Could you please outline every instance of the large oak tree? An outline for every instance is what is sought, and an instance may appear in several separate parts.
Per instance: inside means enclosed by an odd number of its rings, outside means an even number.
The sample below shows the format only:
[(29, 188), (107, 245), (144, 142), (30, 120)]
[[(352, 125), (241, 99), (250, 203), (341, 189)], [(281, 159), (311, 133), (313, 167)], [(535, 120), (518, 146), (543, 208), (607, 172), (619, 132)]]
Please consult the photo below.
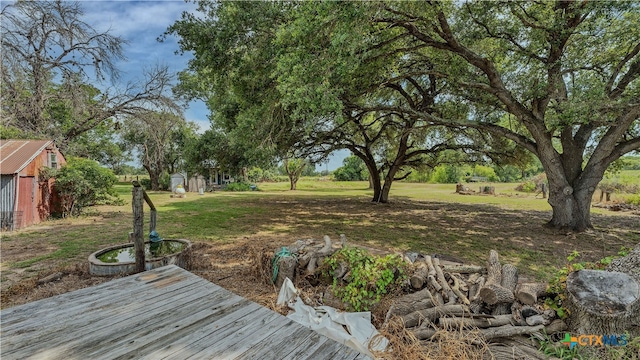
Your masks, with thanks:
[[(403, 30), (399, 36), (411, 39), (413, 46), (406, 51), (410, 53), (416, 48), (428, 48), (448, 56), (448, 61), (435, 67), (432, 72), (458, 88), (454, 95), (473, 110), (466, 119), (458, 120), (456, 124), (475, 128), (510, 139), (539, 158), (547, 175), (550, 187), (549, 202), (554, 211), (549, 224), (554, 227), (581, 230), (592, 227), (590, 216), (591, 198), (604, 173), (611, 163), (625, 154), (640, 149), (640, 32), (636, 30), (640, 24), (640, 13), (636, 4), (624, 2), (547, 1), (543, 2), (510, 2), (414, 3), (376, 3), (373, 21), (390, 28)], [(517, 131), (496, 121), (504, 113), (511, 114), (525, 131)], [(427, 113), (414, 112), (415, 116), (429, 118), (435, 123), (453, 123), (447, 119), (438, 119)]]

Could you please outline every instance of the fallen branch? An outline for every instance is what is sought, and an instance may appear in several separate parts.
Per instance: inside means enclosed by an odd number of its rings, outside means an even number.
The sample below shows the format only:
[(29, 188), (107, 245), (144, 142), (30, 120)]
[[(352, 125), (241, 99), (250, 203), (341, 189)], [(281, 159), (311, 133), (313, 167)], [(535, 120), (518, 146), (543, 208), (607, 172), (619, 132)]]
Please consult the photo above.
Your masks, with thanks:
[(439, 305), (435, 299), (434, 299), (428, 289), (426, 288), (420, 291), (403, 296), (394, 301), (386, 315), (385, 323), (393, 316), (402, 316), (416, 311), (434, 307)]
[(522, 326), (505, 325), (497, 327), (486, 329), (482, 329), (481, 333), (485, 340), (490, 340), (495, 338), (510, 337), (518, 335), (529, 335), (544, 329), (544, 325), (532, 326)]
[(512, 315), (500, 315), (490, 318), (457, 318), (459, 317), (451, 318), (439, 318), (438, 323), (440, 327), (447, 329), (472, 328), (484, 328), (495, 327), (512, 324)]
[(444, 305), (440, 306), (416, 311), (401, 317), (406, 328), (407, 327), (414, 327), (426, 320), (433, 322), (440, 317), (447, 315), (452, 316), (461, 316), (470, 315), (469, 308), (463, 305)]

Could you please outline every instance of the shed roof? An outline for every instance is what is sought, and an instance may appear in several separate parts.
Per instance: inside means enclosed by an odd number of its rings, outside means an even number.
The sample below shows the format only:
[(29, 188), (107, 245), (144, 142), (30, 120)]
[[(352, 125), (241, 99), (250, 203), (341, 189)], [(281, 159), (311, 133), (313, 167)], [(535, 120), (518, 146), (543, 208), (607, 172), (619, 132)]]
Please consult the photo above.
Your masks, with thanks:
[(53, 141), (49, 140), (0, 140), (0, 174), (14, 174), (19, 172), (23, 169), (37, 156), (47, 147), (53, 144)]

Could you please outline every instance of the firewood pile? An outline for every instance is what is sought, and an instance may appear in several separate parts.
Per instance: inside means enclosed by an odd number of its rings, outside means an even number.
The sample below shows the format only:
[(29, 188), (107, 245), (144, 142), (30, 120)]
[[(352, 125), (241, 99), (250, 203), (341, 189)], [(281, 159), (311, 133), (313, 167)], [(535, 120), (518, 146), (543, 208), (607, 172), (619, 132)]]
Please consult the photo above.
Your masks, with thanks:
[(566, 330), (566, 326), (562, 320), (556, 318), (556, 313), (552, 310), (543, 310), (542, 299), (546, 294), (547, 284), (543, 283), (519, 282), (517, 268), (510, 264), (501, 265), (496, 251), (492, 250), (486, 267), (466, 265), (442, 265), (438, 258), (422, 255), (417, 256), (412, 262), (416, 270), (408, 281), (415, 291), (394, 301), (387, 314), (387, 321), (394, 317), (399, 317), (407, 328), (420, 340), (429, 340), (439, 329), (480, 329), (482, 337), (486, 340), (531, 334), (544, 331), (549, 334)]
[[(408, 293), (393, 300), (386, 315), (385, 322), (400, 320), (406, 329), (422, 342), (428, 342), (438, 331), (447, 330), (480, 332), (481, 337), (488, 342), (500, 340), (506, 342), (534, 334), (551, 334), (566, 331), (567, 327), (563, 320), (557, 318), (554, 310), (545, 310), (543, 302), (547, 289), (547, 283), (519, 281), (518, 269), (510, 264), (500, 264), (498, 252), (491, 250), (486, 266), (458, 264), (442, 261), (437, 257), (413, 253), (402, 255), (411, 270), (405, 285)], [(326, 258), (346, 244), (346, 237), (341, 234), (341, 242), (335, 245), (328, 236), (324, 236), (324, 241), (300, 240), (286, 248), (292, 255), (279, 258), (279, 270), (276, 286), (280, 287), (286, 276), (293, 280), (298, 273), (308, 279), (318, 275), (317, 271)], [(345, 267), (337, 267), (332, 276), (344, 280), (350, 270)]]

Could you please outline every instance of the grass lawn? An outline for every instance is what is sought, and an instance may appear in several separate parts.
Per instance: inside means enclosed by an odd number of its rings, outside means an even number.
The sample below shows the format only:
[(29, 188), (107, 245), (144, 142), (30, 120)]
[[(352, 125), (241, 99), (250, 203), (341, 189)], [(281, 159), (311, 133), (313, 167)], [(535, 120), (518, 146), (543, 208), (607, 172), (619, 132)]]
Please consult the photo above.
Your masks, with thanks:
[[(236, 193), (219, 191), (202, 195), (190, 192), (186, 198), (171, 198), (167, 192), (150, 192), (150, 196), (158, 210), (158, 231), (163, 238), (184, 238), (192, 241), (231, 246), (240, 241), (265, 244), (273, 249), (301, 238), (321, 238), (325, 233), (335, 239), (343, 232), (352, 243), (388, 251), (417, 251), (469, 263), (483, 264), (490, 249), (498, 250), (504, 262), (512, 262), (527, 276), (544, 279), (549, 277), (553, 267), (563, 265), (568, 254), (575, 250), (583, 254), (582, 258), (593, 260), (616, 253), (623, 246), (629, 247), (640, 242), (640, 222), (637, 215), (610, 212), (603, 209), (593, 208), (594, 231), (582, 234), (561, 234), (542, 226), (550, 217), (550, 205), (538, 196), (515, 192), (515, 184), (495, 184), (498, 196), (460, 195), (454, 193), (455, 185), (400, 183), (393, 184), (389, 204), (376, 204), (369, 202), (372, 195), (365, 182), (341, 182), (301, 180), (296, 191), (288, 191), (288, 183), (264, 183), (259, 185), (260, 191)], [(22, 278), (36, 275), (56, 267), (84, 263), (89, 254), (109, 245), (127, 242), (127, 235), (132, 227), (130, 184), (118, 184), (117, 189), (127, 204), (120, 206), (100, 206), (89, 209), (81, 218), (52, 220), (20, 231), (3, 234), (1, 264), (3, 289)], [(482, 184), (469, 184), (472, 189)]]

